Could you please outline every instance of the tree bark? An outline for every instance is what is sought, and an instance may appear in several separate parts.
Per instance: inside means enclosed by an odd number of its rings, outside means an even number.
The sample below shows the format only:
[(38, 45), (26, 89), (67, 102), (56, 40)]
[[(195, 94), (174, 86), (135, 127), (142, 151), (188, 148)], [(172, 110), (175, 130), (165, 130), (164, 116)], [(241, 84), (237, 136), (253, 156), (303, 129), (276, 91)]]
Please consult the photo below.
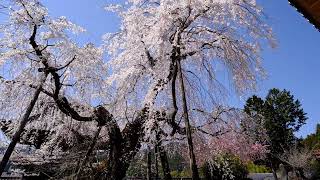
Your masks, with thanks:
[(111, 120), (106, 127), (108, 132), (109, 140), (109, 153), (108, 158), (105, 161), (107, 165), (106, 169), (107, 171), (105, 174), (105, 171), (96, 173), (95, 179), (117, 180), (121, 180), (125, 178), (127, 169), (128, 169), (132, 159), (136, 154), (140, 148), (141, 144), (140, 143), (141, 138), (143, 135), (143, 124), (145, 121), (148, 110), (147, 108), (144, 108), (133, 122), (128, 123), (121, 133), (121, 131), (115, 120)]
[(165, 149), (164, 150), (163, 146), (160, 145), (159, 148), (159, 154), (162, 168), (164, 176), (164, 179), (167, 180), (171, 180), (172, 178), (171, 174), (170, 173), (170, 169), (167, 156)]
[(278, 180), (278, 178), (275, 167), (274, 166), (273, 162), (271, 162), (271, 169), (275, 180)]
[(276, 175), (276, 171), (273, 167), (272, 169), (272, 172), (275, 180), (278, 180), (277, 173)]
[(154, 152), (155, 164), (155, 176), (156, 180), (158, 180), (159, 176), (158, 163), (158, 147), (157, 143), (156, 143), (154, 151), (156, 152)]
[(108, 129), (110, 141), (110, 147), (109, 158), (107, 166), (108, 175), (107, 173), (107, 179), (114, 180), (120, 180), (124, 178), (127, 170), (126, 166), (128, 166), (126, 161), (124, 161), (123, 152), (123, 138), (120, 131), (119, 127), (116, 124), (116, 122), (112, 122), (113, 124)]
[[(164, 177), (165, 180), (172, 180), (172, 177), (170, 173), (170, 169), (168, 160), (166, 152), (163, 146), (162, 145), (161, 136), (159, 131), (157, 129), (156, 134), (156, 144), (155, 146), (157, 150), (157, 154), (159, 154), (160, 161), (162, 169), (162, 170)], [(157, 177), (158, 179), (158, 175), (157, 173)]]
[(147, 180), (151, 180), (152, 176), (151, 165), (152, 164), (151, 157), (151, 153), (150, 148), (148, 145), (147, 152)]
[(192, 135), (190, 123), (188, 114), (188, 110), (186, 96), (185, 88), (184, 84), (183, 77), (180, 60), (178, 60), (177, 63), (179, 76), (180, 84), (180, 88), (182, 95), (183, 114), (185, 123), (186, 132), (188, 145), (188, 149), (190, 162), (190, 166), (192, 174), (192, 179), (195, 180), (200, 180), (198, 170), (194, 153), (193, 146)]
[(306, 177), (304, 172), (302, 168), (298, 168), (297, 170), (298, 174), (298, 177), (303, 178), (301, 179), (306, 180), (309, 178)]
[(48, 75), (48, 73), (44, 73), (38, 85), (30, 102), (27, 108), (25, 113), (22, 117), (20, 121), (20, 125), (18, 129), (12, 138), (12, 139), (4, 155), (0, 164), (0, 176), (1, 176), (5, 168), (16, 145), (19, 141), (22, 133), (23, 132), (26, 125), (29, 120), (30, 115), (38, 99), (39, 95), (46, 80)]
[(80, 176), (79, 176), (82, 170), (82, 168), (86, 163), (89, 157), (93, 151), (102, 128), (102, 126), (99, 126), (97, 132), (95, 134), (91, 144), (90, 145), (89, 149), (88, 149), (86, 154), (82, 161), (81, 161), (76, 169), (76, 179), (80, 179)]

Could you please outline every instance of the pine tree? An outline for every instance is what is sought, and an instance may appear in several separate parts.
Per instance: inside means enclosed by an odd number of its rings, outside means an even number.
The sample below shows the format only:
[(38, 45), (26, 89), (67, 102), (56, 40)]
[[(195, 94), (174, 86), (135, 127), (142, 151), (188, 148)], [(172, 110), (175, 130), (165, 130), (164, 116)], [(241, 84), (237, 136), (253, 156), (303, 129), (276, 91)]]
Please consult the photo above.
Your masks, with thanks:
[(270, 152), (268, 158), (270, 162), (273, 169), (276, 169), (279, 163), (278, 155), (284, 153), (284, 151), (289, 149), (296, 141), (294, 134), (294, 132), (297, 132), (307, 119), (306, 114), (303, 109), (299, 100), (295, 100), (293, 95), (289, 91), (276, 89), (270, 89), (268, 94), (264, 100), (256, 96), (253, 96), (247, 100), (247, 102), (244, 108), (246, 113), (253, 118), (253, 119), (262, 123), (265, 128), (266, 129), (269, 141), (269, 150)]

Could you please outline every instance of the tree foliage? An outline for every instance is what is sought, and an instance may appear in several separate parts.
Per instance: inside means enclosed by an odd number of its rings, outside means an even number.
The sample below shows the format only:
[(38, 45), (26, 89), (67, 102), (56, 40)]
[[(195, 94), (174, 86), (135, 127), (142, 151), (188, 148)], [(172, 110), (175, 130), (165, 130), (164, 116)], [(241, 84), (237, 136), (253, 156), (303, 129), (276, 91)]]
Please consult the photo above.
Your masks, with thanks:
[(276, 157), (281, 154), (286, 150), (291, 148), (295, 143), (296, 139), (294, 135), (305, 122), (307, 118), (299, 100), (295, 100), (293, 95), (287, 90), (271, 89), (268, 94), (264, 100), (256, 96), (249, 98), (243, 110), (256, 121), (261, 124), (265, 127), (268, 138), (268, 142), (271, 158), (272, 159), (278, 159)]
[(304, 139), (303, 139), (302, 143), (306, 148), (315, 150), (316, 149), (320, 149), (320, 124), (317, 124), (316, 128), (316, 132), (309, 135)]
[[(177, 89), (178, 62), (181, 65), (181, 77), (186, 83), (187, 102), (190, 115), (192, 132), (200, 133), (205, 142), (224, 133), (215, 122), (228, 120), (224, 112), (215, 114), (219, 96), (226, 92), (219, 81), (216, 70), (220, 67), (229, 74), (230, 80), (238, 92), (242, 93), (255, 87), (257, 79), (263, 75), (260, 54), (262, 43), (266, 41), (273, 42), (272, 31), (265, 22), (262, 10), (254, 0), (203, 1), (197, 0), (128, 0), (126, 4), (111, 5), (106, 8), (120, 15), (121, 25), (119, 32), (104, 35), (104, 45), (96, 45), (92, 43), (80, 44), (77, 39), (85, 29), (74, 24), (65, 17), (53, 18), (39, 0), (7, 0), (3, 2), (4, 22), (0, 26), (0, 66), (7, 71), (1, 72), (0, 87), (0, 115), (3, 120), (2, 128), (10, 138), (19, 127), (18, 117), (24, 113), (41, 79), (44, 85), (38, 88), (41, 92), (20, 138), (20, 143), (34, 145), (37, 150), (24, 158), (30, 162), (41, 162), (51, 164), (65, 164), (65, 169), (50, 175), (61, 177), (76, 173), (85, 165), (82, 175), (89, 175), (88, 170), (98, 178), (122, 179), (131, 161), (146, 143), (157, 141), (156, 135), (160, 134), (161, 141), (172, 141), (185, 138), (187, 128), (179, 123), (183, 116), (182, 103), (177, 100), (183, 93)], [(111, 59), (105, 59), (104, 53), (108, 53)], [(88, 163), (81, 163), (88, 159)]]
[(239, 158), (233, 155), (228, 154), (224, 154), (224, 155), (217, 156), (212, 159), (204, 164), (201, 169), (206, 180), (231, 180), (235, 179), (240, 180), (245, 180), (248, 174), (248, 171), (245, 165)]

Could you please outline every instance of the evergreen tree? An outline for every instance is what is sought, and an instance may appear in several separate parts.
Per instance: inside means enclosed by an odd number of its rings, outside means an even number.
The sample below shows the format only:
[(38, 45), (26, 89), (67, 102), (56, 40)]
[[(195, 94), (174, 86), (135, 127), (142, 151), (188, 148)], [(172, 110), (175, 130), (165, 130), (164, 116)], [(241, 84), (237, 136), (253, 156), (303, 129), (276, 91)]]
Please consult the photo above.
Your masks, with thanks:
[(316, 133), (311, 134), (306, 137), (302, 142), (303, 146), (309, 149), (320, 149), (320, 124), (317, 124), (316, 131)]
[(275, 88), (270, 90), (268, 94), (264, 100), (256, 96), (253, 96), (247, 100), (247, 102), (244, 108), (246, 113), (256, 121), (260, 121), (257, 123), (262, 123), (265, 128), (267, 132), (268, 138), (269, 152), (268, 159), (272, 168), (276, 169), (279, 163), (278, 155), (284, 153), (284, 150), (288, 150), (296, 141), (294, 134), (294, 132), (297, 132), (307, 119), (306, 114), (303, 109), (299, 100), (295, 100), (293, 95), (291, 95), (289, 91), (285, 90), (279, 91), (281, 90)]

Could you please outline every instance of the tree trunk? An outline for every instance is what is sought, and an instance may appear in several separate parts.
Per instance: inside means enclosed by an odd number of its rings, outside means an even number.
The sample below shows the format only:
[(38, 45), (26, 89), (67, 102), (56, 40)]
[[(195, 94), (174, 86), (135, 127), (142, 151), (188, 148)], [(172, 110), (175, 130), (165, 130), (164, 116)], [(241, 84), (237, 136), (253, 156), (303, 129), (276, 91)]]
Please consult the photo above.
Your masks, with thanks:
[(182, 95), (183, 113), (185, 124), (187, 139), (188, 145), (188, 149), (190, 162), (190, 166), (192, 174), (192, 179), (195, 180), (200, 180), (198, 170), (195, 157), (193, 148), (192, 135), (189, 118), (188, 114), (188, 110), (186, 96), (185, 88), (183, 78), (182, 70), (180, 60), (178, 60), (177, 63), (179, 76), (180, 84), (180, 88)]
[(271, 169), (275, 180), (278, 180), (278, 176), (277, 175), (276, 170), (273, 163), (271, 161)]
[(167, 180), (171, 180), (172, 178), (170, 173), (170, 169), (167, 156), (165, 149), (164, 150), (163, 146), (160, 145), (159, 148), (159, 154), (162, 168), (164, 176), (164, 179)]
[(155, 179), (158, 180), (159, 176), (158, 163), (158, 146), (156, 142), (155, 149), (154, 148), (155, 152), (154, 154), (156, 155), (154, 155), (155, 161)]
[(140, 140), (143, 135), (142, 131), (143, 125), (147, 116), (147, 109), (143, 109), (138, 117), (132, 122), (126, 125), (126, 126), (121, 133), (120, 129), (115, 120), (112, 121), (106, 126), (109, 137), (109, 154), (108, 159), (104, 160), (107, 162), (107, 168), (106, 166), (107, 173), (105, 173), (105, 168), (103, 172), (98, 172), (95, 177), (95, 179), (120, 180), (125, 179), (127, 169), (128, 169), (132, 159), (133, 159), (137, 152), (140, 148), (141, 144), (140, 145)]
[(275, 180), (278, 180), (277, 173), (276, 175), (276, 170), (272, 168), (272, 172)]
[(106, 178), (112, 180), (121, 180), (125, 177), (127, 168), (126, 167), (125, 157), (123, 157), (123, 145), (122, 147), (123, 142), (123, 138), (121, 134), (120, 130), (116, 124), (116, 122), (111, 122), (115, 124), (109, 126), (108, 131), (110, 140), (110, 147), (109, 158), (107, 166), (108, 173)]
[(20, 125), (18, 129), (12, 138), (10, 143), (4, 155), (0, 164), (0, 176), (1, 176), (5, 168), (16, 145), (19, 141), (22, 133), (23, 132), (26, 125), (29, 120), (30, 115), (38, 99), (39, 95), (46, 80), (48, 75), (47, 73), (44, 73), (43, 76), (40, 81), (29, 104), (24, 115), (22, 117), (20, 121)]
[[(129, 162), (125, 162), (121, 157), (122, 153), (120, 153), (121, 150), (117, 151), (113, 151), (110, 156), (112, 158), (108, 160), (108, 163), (110, 163), (108, 170), (108, 173), (106, 179), (109, 180), (121, 180), (125, 178), (126, 174), (126, 172), (129, 166)], [(117, 146), (116, 144), (115, 146)]]
[(88, 149), (86, 154), (82, 161), (80, 162), (79, 163), (78, 167), (76, 169), (76, 179), (80, 179), (80, 176), (79, 176), (82, 170), (82, 168), (86, 163), (89, 157), (93, 151), (102, 128), (102, 126), (99, 126), (97, 132), (95, 134), (91, 144), (90, 145), (89, 149)]
[(148, 145), (147, 152), (147, 180), (151, 180), (152, 176), (151, 165), (152, 164), (151, 159), (151, 153), (150, 148)]
[(302, 168), (298, 168), (297, 170), (298, 174), (298, 177), (303, 178), (301, 179), (306, 180), (309, 178), (306, 177), (304, 172)]

